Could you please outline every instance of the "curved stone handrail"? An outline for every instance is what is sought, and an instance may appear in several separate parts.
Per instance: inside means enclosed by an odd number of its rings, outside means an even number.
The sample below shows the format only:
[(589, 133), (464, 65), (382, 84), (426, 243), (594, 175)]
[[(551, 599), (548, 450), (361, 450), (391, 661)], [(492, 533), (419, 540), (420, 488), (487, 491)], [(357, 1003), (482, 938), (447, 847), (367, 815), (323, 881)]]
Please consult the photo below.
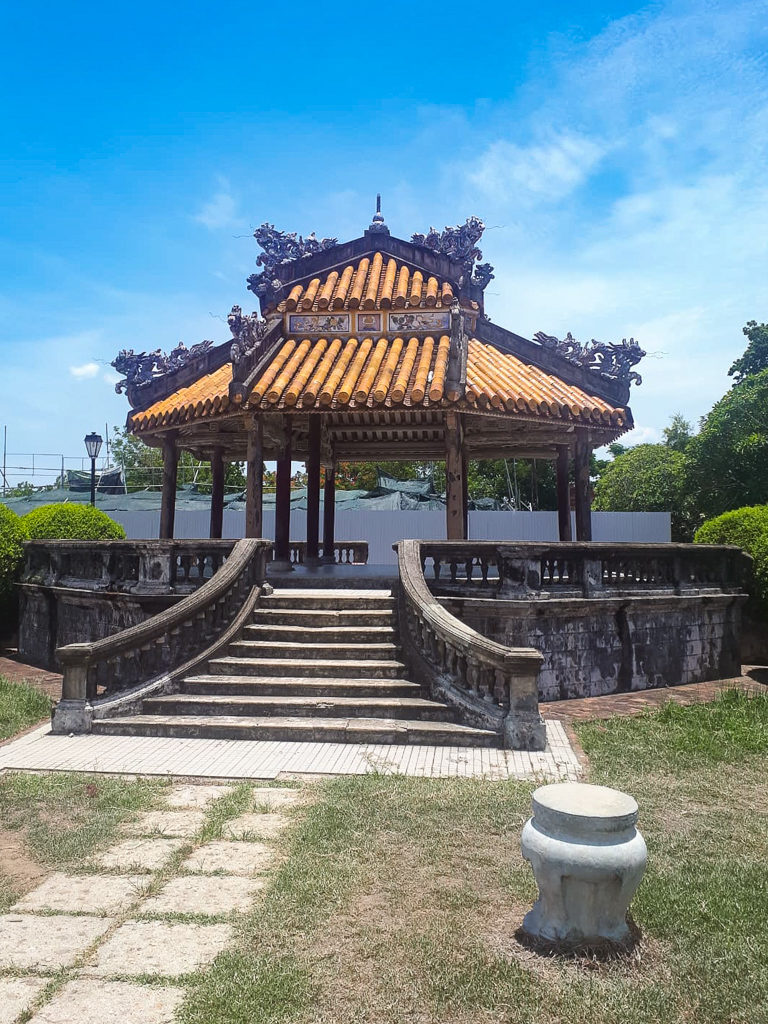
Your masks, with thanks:
[(543, 657), (534, 648), (509, 648), (486, 638), (449, 613), (429, 590), (423, 572), (420, 540), (404, 540), (393, 546), (397, 549), (401, 588), (401, 629), (408, 656), (432, 692), (457, 708), (462, 718), (500, 733), (506, 746), (515, 749), (543, 749), (546, 744), (545, 728), (538, 709), (538, 676)]
[(99, 685), (104, 686), (107, 695), (126, 690), (173, 668), (208, 648), (218, 636), (230, 626), (253, 589), (264, 583), (266, 562), (271, 542), (259, 539), (243, 539), (236, 543), (227, 561), (204, 585), (170, 608), (132, 627), (95, 642), (70, 644), (58, 649), (57, 654), (63, 668), (62, 698), (53, 712), (53, 732), (87, 731), (90, 727), (91, 712), (90, 703), (96, 699)]

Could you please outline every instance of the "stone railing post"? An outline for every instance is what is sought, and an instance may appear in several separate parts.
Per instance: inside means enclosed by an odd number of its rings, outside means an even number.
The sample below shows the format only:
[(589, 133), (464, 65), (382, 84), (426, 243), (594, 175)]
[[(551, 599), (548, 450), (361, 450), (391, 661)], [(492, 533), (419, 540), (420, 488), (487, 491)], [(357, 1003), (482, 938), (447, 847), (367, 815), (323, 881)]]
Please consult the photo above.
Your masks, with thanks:
[(503, 722), (504, 746), (509, 749), (526, 750), (543, 750), (546, 746), (546, 727), (539, 711), (538, 688), (538, 678), (543, 658), (541, 654), (536, 659), (531, 651), (526, 651), (527, 657), (525, 663), (506, 670), (505, 685), (509, 701), (509, 708)]
[[(88, 689), (88, 672), (89, 666), (86, 660), (78, 660), (62, 659), (64, 663), (63, 668), (62, 697), (53, 710), (52, 715), (52, 731), (57, 734), (80, 733), (90, 732), (93, 714), (92, 709), (87, 697)], [(76, 648), (83, 649), (88, 645), (70, 645), (70, 650)]]
[(603, 591), (603, 566), (601, 558), (593, 558), (585, 557), (582, 562), (582, 588), (583, 596), (587, 598), (597, 596)]

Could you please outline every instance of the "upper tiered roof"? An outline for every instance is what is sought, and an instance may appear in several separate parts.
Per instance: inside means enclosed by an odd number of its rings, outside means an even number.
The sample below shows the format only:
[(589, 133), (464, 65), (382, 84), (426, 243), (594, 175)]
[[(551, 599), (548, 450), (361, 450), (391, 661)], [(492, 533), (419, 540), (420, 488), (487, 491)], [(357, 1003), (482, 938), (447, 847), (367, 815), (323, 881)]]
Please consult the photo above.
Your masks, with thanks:
[(169, 355), (123, 352), (114, 365), (128, 377), (117, 388), (126, 388), (132, 405), (128, 426), (149, 440), (154, 432), (175, 428), (200, 442), (200, 430), (237, 430), (243, 413), (362, 414), (377, 422), (407, 421), (409, 415), (443, 416), (450, 409), (478, 418), (515, 420), (526, 437), (552, 438), (579, 427), (589, 428), (595, 443), (607, 443), (632, 426), (628, 385), (639, 378), (631, 368), (644, 353), (632, 340), (615, 345), (579, 344), (569, 334), (564, 341), (539, 333), (532, 341), (492, 324), (484, 313), (483, 290), (493, 275), (477, 247), (483, 223), (470, 217), (465, 225), (402, 240), (391, 236), (379, 212), (363, 236), (348, 243), (284, 234), (265, 224), (254, 233), (263, 250), (248, 286), (260, 299), (261, 314), (246, 315), (236, 306), (229, 317), (233, 338), (216, 347), (209, 341), (188, 351), (181, 346)]

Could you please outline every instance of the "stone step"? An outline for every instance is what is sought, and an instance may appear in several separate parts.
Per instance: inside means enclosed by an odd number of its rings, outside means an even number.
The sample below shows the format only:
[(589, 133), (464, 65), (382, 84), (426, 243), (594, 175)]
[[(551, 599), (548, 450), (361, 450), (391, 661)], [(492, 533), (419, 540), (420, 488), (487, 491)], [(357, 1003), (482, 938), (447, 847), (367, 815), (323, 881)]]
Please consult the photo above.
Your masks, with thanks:
[(259, 608), (298, 609), (353, 610), (386, 611), (394, 609), (394, 600), (390, 591), (364, 590), (346, 590), (341, 591), (325, 590), (284, 589), (274, 591), (271, 595), (262, 597)]
[(257, 694), (268, 696), (288, 695), (370, 697), (411, 697), (420, 695), (421, 689), (417, 684), (404, 679), (328, 678), (298, 677), (267, 677), (236, 675), (208, 675), (187, 676), (182, 685), (183, 692), (191, 694), (215, 694), (223, 696)]
[(127, 717), (95, 720), (92, 731), (97, 734), (282, 741), (387, 744), (416, 744), (471, 747), (500, 747), (500, 738), (496, 733), (448, 722), (429, 722), (375, 718), (272, 717), (138, 715)]
[(279, 641), (263, 641), (241, 640), (229, 645), (228, 654), (235, 657), (250, 658), (283, 658), (302, 663), (306, 659), (310, 661), (320, 661), (326, 658), (367, 661), (380, 661), (394, 658), (400, 650), (394, 643), (344, 643), (302, 643)]
[(259, 604), (254, 613), (252, 622), (261, 625), (281, 625), (297, 627), (329, 627), (333, 626), (346, 627), (393, 627), (396, 621), (394, 610), (341, 609), (341, 610), (324, 608), (316, 609), (268, 607)]
[[(405, 665), (394, 659), (373, 660), (329, 659), (309, 659), (301, 658), (299, 671), (303, 677), (329, 677), (333, 678), (350, 677), (359, 678), (363, 676), (373, 679), (402, 679), (406, 673)], [(220, 657), (209, 661), (209, 670), (211, 674), (265, 676), (294, 676), (297, 672), (296, 662), (289, 658), (254, 658), (231, 656)]]
[(447, 705), (415, 697), (385, 697), (282, 695), (278, 696), (258, 695), (228, 696), (184, 693), (144, 699), (141, 713), (150, 715), (189, 716), (239, 716), (262, 717), (269, 716), (403, 719), (421, 721), (451, 722), (454, 718), (453, 712)]
[(278, 624), (253, 624), (245, 627), (242, 639), (261, 642), (274, 641), (306, 644), (312, 646), (319, 644), (332, 644), (365, 643), (370, 646), (379, 643), (394, 643), (395, 633), (392, 626), (321, 625), (317, 626)]

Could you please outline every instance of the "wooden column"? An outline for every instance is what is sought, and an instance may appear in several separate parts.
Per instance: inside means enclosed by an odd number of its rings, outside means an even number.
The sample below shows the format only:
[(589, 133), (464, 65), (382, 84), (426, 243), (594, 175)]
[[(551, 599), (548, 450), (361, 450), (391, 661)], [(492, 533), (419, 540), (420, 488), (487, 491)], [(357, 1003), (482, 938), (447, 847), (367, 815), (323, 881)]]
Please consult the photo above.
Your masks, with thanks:
[(319, 415), (310, 415), (308, 429), (309, 450), (307, 462), (307, 500), (306, 523), (306, 559), (309, 564), (316, 564), (319, 560), (319, 530), (320, 484), (321, 435), (321, 419)]
[(335, 461), (325, 466), (323, 525), (323, 556), (321, 560), (325, 563), (334, 564), (335, 560), (334, 544), (335, 540)]
[(576, 537), (578, 541), (592, 541), (591, 518), (590, 483), (590, 460), (591, 448), (585, 435), (577, 436), (575, 455), (575, 501)]
[(469, 539), (468, 520), (468, 485), (467, 462), (466, 456), (462, 453), (462, 508), (463, 530), (463, 539)]
[(448, 412), (446, 416), (445, 430), (446, 450), (446, 535), (448, 540), (466, 540), (465, 475), (465, 461), (463, 457), (463, 435), (461, 419), (458, 413)]
[(558, 511), (559, 541), (572, 541), (572, 533), (570, 503), (569, 466), (570, 460), (569, 449), (567, 445), (558, 446), (558, 452), (556, 465), (557, 505)]
[(274, 561), (276, 568), (289, 569), (291, 565), (290, 558), (290, 501), (291, 479), (291, 428), (290, 417), (285, 416), (285, 428), (286, 434), (283, 449), (277, 461), (276, 474), (276, 505), (275, 528)]
[(260, 538), (263, 534), (263, 424), (261, 418), (257, 417), (248, 425), (246, 467), (247, 480), (246, 487), (245, 536), (249, 538)]
[(163, 458), (162, 490), (159, 539), (172, 539), (174, 535), (174, 528), (178, 464), (179, 452), (175, 445), (175, 435), (169, 435), (164, 438), (162, 448)]
[(211, 461), (212, 486), (211, 495), (210, 524), (210, 539), (221, 539), (223, 524), (224, 490), (225, 467), (222, 447), (215, 447), (212, 452)]

